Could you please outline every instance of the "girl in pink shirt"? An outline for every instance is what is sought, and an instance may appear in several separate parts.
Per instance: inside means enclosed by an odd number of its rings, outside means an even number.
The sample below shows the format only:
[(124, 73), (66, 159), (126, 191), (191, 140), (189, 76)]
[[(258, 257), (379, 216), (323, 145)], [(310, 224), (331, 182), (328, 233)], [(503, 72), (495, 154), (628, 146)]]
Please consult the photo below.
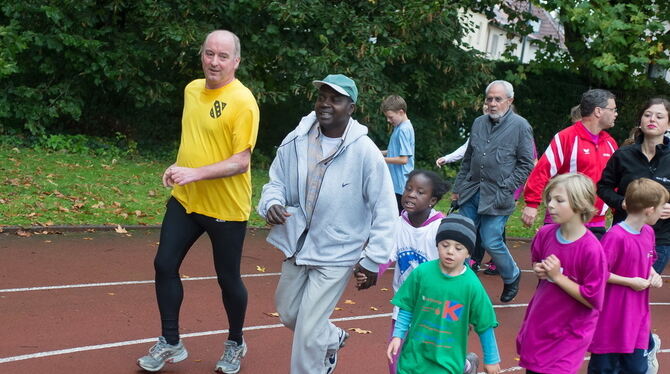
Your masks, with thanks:
[(517, 350), (520, 357), (519, 365), (525, 368), (527, 373), (562, 374), (572, 374), (578, 372), (594, 333), (599, 313), (603, 300), (605, 283), (609, 275), (604, 254), (599, 241), (584, 225), (594, 215), (595, 189), (592, 180), (582, 174), (570, 173), (557, 176), (548, 183), (543, 194), (543, 199), (554, 224), (545, 225), (538, 231), (531, 245), (533, 269), (539, 280), (535, 293), (527, 308), (523, 323), (517, 338)]

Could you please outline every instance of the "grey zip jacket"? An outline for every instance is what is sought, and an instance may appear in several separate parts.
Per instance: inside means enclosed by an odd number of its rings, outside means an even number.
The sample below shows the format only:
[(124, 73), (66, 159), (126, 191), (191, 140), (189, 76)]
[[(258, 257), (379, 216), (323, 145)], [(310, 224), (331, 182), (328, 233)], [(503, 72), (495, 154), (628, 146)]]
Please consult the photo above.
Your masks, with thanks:
[[(379, 265), (388, 261), (393, 245), (393, 233), (397, 218), (397, 206), (391, 179), (387, 166), (379, 149), (367, 135), (368, 129), (354, 119), (350, 119), (343, 143), (327, 166), (313, 212), (310, 227), (307, 227), (305, 205), (307, 169), (308, 132), (316, 120), (316, 113), (312, 112), (301, 120), (297, 128), (287, 135), (279, 147), (269, 172), (270, 181), (263, 188), (257, 211), (261, 216), (266, 217), (269, 208), (277, 203), (284, 206), (291, 215), (284, 224), (273, 226), (266, 240), (282, 251), (287, 258), (295, 256), (297, 265), (332, 266), (353, 266), (360, 260), (361, 265), (368, 270), (376, 272)], [(304, 234), (304, 239), (300, 247), (299, 239)]]

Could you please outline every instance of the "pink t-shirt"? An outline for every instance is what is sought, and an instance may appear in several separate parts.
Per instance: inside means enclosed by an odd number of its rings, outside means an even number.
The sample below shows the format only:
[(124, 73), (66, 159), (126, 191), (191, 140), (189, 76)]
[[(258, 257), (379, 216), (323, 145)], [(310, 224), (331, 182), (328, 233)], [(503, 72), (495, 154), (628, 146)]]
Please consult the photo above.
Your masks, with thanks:
[(517, 351), (520, 356), (520, 366), (536, 372), (558, 374), (573, 374), (579, 370), (595, 330), (600, 308), (602, 307), (605, 283), (609, 275), (605, 257), (600, 243), (593, 233), (587, 231), (581, 238), (569, 243), (562, 243), (557, 239), (558, 224), (550, 224), (540, 228), (531, 245), (532, 262), (539, 262), (552, 254), (556, 255), (561, 262), (561, 272), (578, 284), (581, 295), (595, 308), (591, 310), (569, 295), (554, 283), (547, 280), (540, 280), (534, 295), (528, 306), (522, 326), (517, 337)]
[[(602, 354), (609, 353), (631, 353), (636, 349), (647, 349), (648, 345), (651, 324), (648, 288), (642, 291), (636, 291), (626, 286), (608, 283), (605, 290), (605, 301), (601, 312), (593, 340), (589, 348), (589, 352)], [(648, 278), (651, 268), (656, 256), (655, 247), (655, 237), (653, 229), (647, 225), (643, 226), (640, 233), (630, 233), (630, 227), (621, 223), (612, 227), (603, 237), (601, 241), (610, 272), (620, 276)]]

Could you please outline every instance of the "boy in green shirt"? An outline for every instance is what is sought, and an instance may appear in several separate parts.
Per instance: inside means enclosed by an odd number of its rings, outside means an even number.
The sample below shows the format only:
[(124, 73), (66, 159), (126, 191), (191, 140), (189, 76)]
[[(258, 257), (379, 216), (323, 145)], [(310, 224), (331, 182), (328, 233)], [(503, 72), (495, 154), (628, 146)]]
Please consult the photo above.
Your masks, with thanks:
[(500, 360), (494, 330), (498, 325), (491, 301), (475, 273), (464, 264), (475, 245), (476, 236), (474, 223), (468, 218), (455, 213), (442, 220), (436, 236), (439, 259), (424, 263), (414, 270), (400, 288), (391, 302), (400, 308), (393, 335), (394, 337), (388, 347), (387, 354), (390, 361), (401, 347), (403, 338), (407, 335), (398, 360), (398, 373), (433, 373), (438, 372), (461, 373), (477, 373), (478, 358), (474, 353), (466, 354), (468, 336), (470, 324), (479, 336), (484, 354), (484, 368), (487, 374), (497, 374), (500, 370)]

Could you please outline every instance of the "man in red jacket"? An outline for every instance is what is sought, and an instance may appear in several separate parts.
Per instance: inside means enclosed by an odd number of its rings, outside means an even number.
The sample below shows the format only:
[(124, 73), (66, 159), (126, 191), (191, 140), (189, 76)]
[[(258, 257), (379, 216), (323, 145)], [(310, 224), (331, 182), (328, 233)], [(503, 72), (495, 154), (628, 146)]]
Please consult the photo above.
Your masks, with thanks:
[[(617, 110), (614, 96), (611, 92), (601, 89), (592, 89), (582, 95), (580, 106), (582, 120), (564, 129), (556, 134), (528, 178), (524, 192), (525, 206), (521, 218), (525, 225), (530, 226), (534, 223), (537, 215), (537, 208), (542, 200), (542, 193), (548, 181), (556, 175), (570, 173), (581, 173), (587, 176), (597, 183), (609, 159), (618, 147), (615, 140), (604, 130), (614, 127), (614, 122), (617, 117)], [(596, 204), (597, 213), (586, 226), (599, 238), (605, 231), (605, 217), (608, 207), (601, 199), (597, 197)], [(550, 217), (546, 216), (545, 223), (551, 223)]]

